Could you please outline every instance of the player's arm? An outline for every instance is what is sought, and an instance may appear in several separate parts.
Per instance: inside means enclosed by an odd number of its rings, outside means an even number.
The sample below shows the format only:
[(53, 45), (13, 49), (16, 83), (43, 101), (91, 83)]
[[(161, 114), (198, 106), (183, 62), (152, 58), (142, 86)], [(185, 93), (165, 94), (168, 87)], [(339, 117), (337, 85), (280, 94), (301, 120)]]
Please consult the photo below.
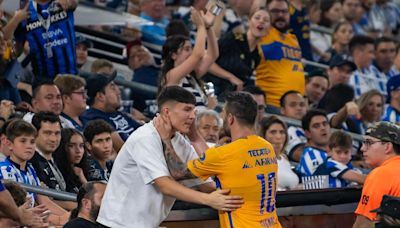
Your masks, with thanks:
[(347, 181), (356, 182), (360, 184), (363, 184), (366, 178), (366, 175), (362, 174), (359, 173), (352, 170), (349, 170), (342, 174), (341, 178), (347, 180)]
[(369, 228), (374, 227), (374, 222), (370, 220), (364, 216), (360, 215), (357, 215), (355, 223), (353, 224), (353, 228)]

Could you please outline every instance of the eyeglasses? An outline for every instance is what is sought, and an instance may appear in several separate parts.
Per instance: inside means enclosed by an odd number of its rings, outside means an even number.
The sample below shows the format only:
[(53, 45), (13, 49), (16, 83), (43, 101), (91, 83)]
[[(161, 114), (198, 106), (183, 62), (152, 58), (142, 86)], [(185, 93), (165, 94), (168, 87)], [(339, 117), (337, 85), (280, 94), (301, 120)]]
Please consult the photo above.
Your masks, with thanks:
[(85, 91), (70, 92), (73, 94), (77, 94), (82, 96), (83, 97), (87, 97), (87, 90), (83, 90)]
[(365, 140), (363, 140), (362, 143), (364, 145), (368, 148), (372, 145), (376, 143), (380, 143), (379, 142), (383, 144), (383, 143), (387, 143), (387, 142), (379, 140), (377, 141), (375, 141), (367, 139)]
[(289, 12), (289, 10), (287, 9), (281, 9), (283, 10), (279, 9), (271, 9), (269, 12), (272, 14), (280, 14), (278, 13), (284, 14), (288, 14)]

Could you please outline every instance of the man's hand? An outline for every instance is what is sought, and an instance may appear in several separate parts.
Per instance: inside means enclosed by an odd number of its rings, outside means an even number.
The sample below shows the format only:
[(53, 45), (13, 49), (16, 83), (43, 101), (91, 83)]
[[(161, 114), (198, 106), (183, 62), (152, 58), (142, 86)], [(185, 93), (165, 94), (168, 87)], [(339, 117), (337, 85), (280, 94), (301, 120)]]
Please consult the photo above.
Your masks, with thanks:
[(29, 19), (30, 13), (28, 9), (30, 4), (28, 3), (27, 3), (24, 8), (17, 10), (14, 15), (14, 19), (15, 17), (17, 21), (20, 22), (27, 19), (28, 17)]
[(171, 122), (168, 116), (159, 114), (157, 114), (155, 118), (154, 116), (153, 123), (156, 129), (159, 134), (162, 141), (170, 140), (172, 138), (173, 134)]
[(241, 207), (241, 206), (244, 202), (242, 197), (240, 196), (232, 196), (228, 195), (231, 191), (227, 189), (223, 189), (221, 190), (217, 190), (209, 194), (208, 195), (208, 202), (205, 203), (215, 209), (222, 211), (233, 211)]
[(8, 100), (2, 100), (0, 103), (0, 117), (2, 117), (7, 120), (15, 111), (15, 108), (13, 102)]
[(353, 116), (357, 118), (358, 119), (362, 118), (361, 117), (361, 116), (358, 105), (353, 101), (352, 101), (345, 103), (346, 111), (348, 116)]
[(28, 199), (23, 205), (19, 207), (20, 213), (20, 221), (21, 225), (28, 226), (33, 226), (42, 227), (46, 225), (43, 221), (44, 221), (42, 214), (45, 212), (43, 210), (47, 211), (47, 208), (43, 207), (30, 208), (31, 200), (32, 199)]

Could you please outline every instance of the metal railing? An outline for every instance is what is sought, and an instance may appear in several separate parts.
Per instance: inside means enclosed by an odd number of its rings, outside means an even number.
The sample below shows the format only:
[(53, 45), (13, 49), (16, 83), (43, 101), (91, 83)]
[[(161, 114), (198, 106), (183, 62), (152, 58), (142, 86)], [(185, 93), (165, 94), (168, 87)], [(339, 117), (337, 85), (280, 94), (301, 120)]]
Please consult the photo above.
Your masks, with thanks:
[(59, 191), (52, 189), (45, 188), (37, 186), (30, 185), (17, 182), (13, 182), (20, 186), (28, 192), (34, 193), (51, 197), (57, 200), (66, 201), (71, 201), (76, 202), (77, 198), (77, 195), (72, 193)]

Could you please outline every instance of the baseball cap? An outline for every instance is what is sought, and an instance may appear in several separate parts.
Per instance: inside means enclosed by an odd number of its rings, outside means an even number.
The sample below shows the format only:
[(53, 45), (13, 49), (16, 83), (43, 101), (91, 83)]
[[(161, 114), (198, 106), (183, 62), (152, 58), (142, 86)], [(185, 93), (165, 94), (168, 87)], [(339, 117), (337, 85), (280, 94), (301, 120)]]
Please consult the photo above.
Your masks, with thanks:
[(396, 219), (400, 219), (400, 197), (397, 197), (388, 195), (384, 195), (381, 202), (380, 207), (373, 210), (371, 210), (371, 212), (375, 212), (379, 214), (382, 214), (387, 215)]
[(307, 74), (306, 78), (310, 79), (317, 76), (320, 77), (327, 78), (325, 79), (329, 80), (327, 74), (326, 75), (325, 71), (321, 70), (315, 70), (313, 71), (308, 74)]
[(87, 48), (91, 48), (93, 47), (93, 43), (85, 37), (83, 35), (79, 34), (78, 33), (75, 37), (75, 43), (76, 45), (80, 44), (84, 44)]
[(104, 89), (105, 87), (115, 79), (117, 75), (117, 71), (114, 71), (111, 75), (99, 74), (97, 74), (93, 75), (86, 79), (86, 87), (88, 99), (87, 98), (88, 104), (92, 104), (97, 93)]
[(351, 67), (352, 71), (356, 70), (357, 68), (357, 67), (349, 56), (345, 55), (338, 54), (334, 56), (333, 56), (329, 63), (329, 67), (332, 68), (337, 66), (348, 65)]
[(129, 58), (130, 54), (130, 49), (134, 46), (141, 46), (142, 44), (140, 40), (138, 39), (131, 41), (126, 45), (127, 54), (127, 58)]
[(394, 76), (389, 79), (386, 85), (387, 89), (387, 101), (390, 102), (391, 96), (390, 98), (390, 93), (395, 90), (399, 88), (400, 88), (400, 74)]
[(366, 132), (366, 135), (379, 139), (386, 142), (390, 142), (394, 144), (400, 145), (400, 127), (393, 123), (384, 121), (381, 121), (368, 128)]

